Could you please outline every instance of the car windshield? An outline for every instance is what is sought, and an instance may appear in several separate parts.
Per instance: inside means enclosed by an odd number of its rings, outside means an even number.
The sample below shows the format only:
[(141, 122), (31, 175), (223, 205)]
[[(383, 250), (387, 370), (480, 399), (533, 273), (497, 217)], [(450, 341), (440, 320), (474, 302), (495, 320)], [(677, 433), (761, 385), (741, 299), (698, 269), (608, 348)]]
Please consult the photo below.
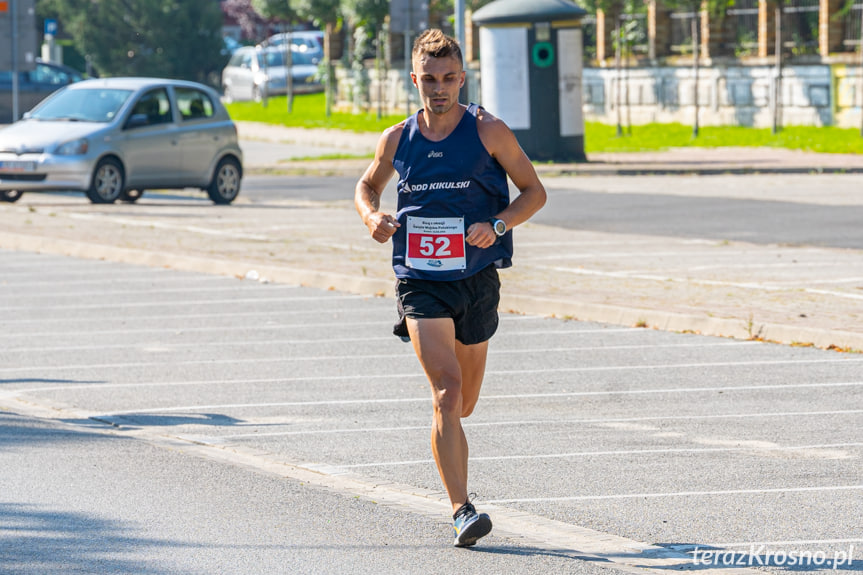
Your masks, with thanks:
[(132, 94), (131, 90), (99, 88), (89, 89), (68, 89), (60, 92), (47, 100), (30, 114), (30, 119), (94, 122), (110, 122), (115, 118), (119, 110)]

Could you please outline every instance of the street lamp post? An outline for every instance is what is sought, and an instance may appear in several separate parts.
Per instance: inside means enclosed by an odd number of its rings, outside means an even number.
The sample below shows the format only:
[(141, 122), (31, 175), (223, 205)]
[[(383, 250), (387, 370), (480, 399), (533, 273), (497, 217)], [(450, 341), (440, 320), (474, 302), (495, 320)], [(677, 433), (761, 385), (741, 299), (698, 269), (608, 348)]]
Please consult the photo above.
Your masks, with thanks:
[(19, 115), (19, 76), (18, 53), (18, 25), (17, 0), (11, 0), (10, 5), (11, 10), (10, 14), (11, 18), (11, 49), (10, 53), (12, 58), (12, 122), (18, 121)]

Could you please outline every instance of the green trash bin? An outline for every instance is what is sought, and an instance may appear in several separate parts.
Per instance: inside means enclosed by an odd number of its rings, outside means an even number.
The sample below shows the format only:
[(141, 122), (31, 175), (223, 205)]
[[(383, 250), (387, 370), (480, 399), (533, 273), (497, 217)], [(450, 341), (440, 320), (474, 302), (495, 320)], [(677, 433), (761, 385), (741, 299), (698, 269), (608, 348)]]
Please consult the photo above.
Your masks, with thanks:
[(584, 123), (582, 105), (582, 70), (583, 52), (581, 19), (588, 12), (568, 0), (497, 0), (474, 12), (473, 21), (480, 26), (480, 64), (481, 104), (492, 113), (505, 121), (514, 132), (520, 144), (531, 159), (541, 161), (586, 161), (584, 149)]

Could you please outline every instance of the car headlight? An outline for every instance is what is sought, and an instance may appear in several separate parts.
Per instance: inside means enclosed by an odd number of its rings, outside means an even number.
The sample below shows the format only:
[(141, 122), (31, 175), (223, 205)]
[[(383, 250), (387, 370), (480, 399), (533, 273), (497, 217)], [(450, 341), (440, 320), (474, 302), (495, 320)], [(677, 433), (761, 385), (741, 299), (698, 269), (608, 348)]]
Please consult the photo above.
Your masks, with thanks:
[(87, 139), (83, 138), (61, 144), (57, 149), (55, 153), (58, 155), (68, 156), (79, 155), (84, 155), (88, 150), (89, 144)]

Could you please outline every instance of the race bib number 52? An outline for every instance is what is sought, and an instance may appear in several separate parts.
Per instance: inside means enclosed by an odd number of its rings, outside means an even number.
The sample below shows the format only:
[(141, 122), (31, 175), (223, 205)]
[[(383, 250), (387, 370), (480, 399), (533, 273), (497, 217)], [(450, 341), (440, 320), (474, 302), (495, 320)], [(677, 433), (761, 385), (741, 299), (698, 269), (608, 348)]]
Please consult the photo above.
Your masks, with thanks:
[(407, 216), (407, 244), (406, 265), (411, 268), (429, 271), (440, 271), (463, 270), (466, 266), (464, 232), (464, 218), (426, 218)]

